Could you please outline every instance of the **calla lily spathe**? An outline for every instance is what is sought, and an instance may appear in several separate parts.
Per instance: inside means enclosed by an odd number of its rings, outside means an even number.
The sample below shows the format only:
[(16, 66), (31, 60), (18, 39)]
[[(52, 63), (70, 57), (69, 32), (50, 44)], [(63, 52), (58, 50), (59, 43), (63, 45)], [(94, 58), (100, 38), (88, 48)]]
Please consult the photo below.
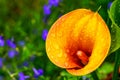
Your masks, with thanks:
[(99, 67), (102, 63), (108, 54), (109, 49), (110, 47), (111, 39), (109, 30), (106, 24), (99, 14), (96, 12), (92, 12), (91, 10), (83, 9), (77, 9), (66, 14), (59, 18), (52, 26), (48, 33), (48, 35), (46, 41), (46, 51), (49, 58), (51, 62), (52, 62), (56, 65), (62, 68), (64, 68), (70, 73), (74, 75), (84, 75), (89, 73), (93, 71)]

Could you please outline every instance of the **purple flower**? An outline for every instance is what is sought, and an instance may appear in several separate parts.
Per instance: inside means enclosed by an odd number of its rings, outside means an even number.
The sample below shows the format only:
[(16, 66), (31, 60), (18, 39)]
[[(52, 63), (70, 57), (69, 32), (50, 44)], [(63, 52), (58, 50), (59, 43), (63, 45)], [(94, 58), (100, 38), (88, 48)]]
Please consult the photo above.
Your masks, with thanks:
[(49, 5), (54, 6), (58, 6), (60, 0), (49, 0)]
[(47, 15), (51, 14), (51, 9), (50, 11), (51, 7), (50, 5), (44, 5), (43, 7), (43, 11), (45, 15)]
[(112, 4), (112, 2), (109, 2), (108, 4), (108, 8), (110, 8)]
[(16, 50), (12, 49), (8, 51), (8, 57), (11, 58), (15, 58), (13, 57), (19, 53), (16, 51)]
[(30, 78), (30, 76), (25, 76), (23, 72), (20, 72), (19, 75), (19, 80), (24, 80), (28, 78)]
[(29, 66), (29, 64), (26, 60), (24, 63), (23, 61), (23, 65), (27, 67)]
[(35, 68), (33, 68), (34, 73), (34, 77), (37, 78), (38, 78), (38, 77), (43, 75), (43, 69), (38, 69), (38, 70)]
[(4, 45), (4, 41), (3, 36), (0, 36), (0, 46), (3, 47)]
[(12, 48), (16, 48), (16, 44), (11, 40), (8, 39), (6, 42), (8, 46)]
[(42, 39), (45, 40), (46, 40), (47, 34), (48, 34), (48, 30), (46, 29), (45, 28), (42, 32)]
[(18, 41), (18, 45), (23, 47), (25, 44), (25, 42), (23, 41)]
[(0, 58), (0, 68), (2, 68), (3, 64), (3, 58)]

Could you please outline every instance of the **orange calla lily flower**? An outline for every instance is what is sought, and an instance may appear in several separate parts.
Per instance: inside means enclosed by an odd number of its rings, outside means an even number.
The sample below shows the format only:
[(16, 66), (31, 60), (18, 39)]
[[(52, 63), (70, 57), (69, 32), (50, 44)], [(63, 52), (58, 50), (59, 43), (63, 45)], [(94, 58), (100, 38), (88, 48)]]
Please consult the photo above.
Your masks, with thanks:
[(89, 73), (93, 71), (100, 66), (106, 57), (108, 53), (110, 47), (111, 39), (109, 30), (103, 19), (101, 17), (97, 12), (92, 12), (91, 10), (83, 9), (77, 9), (66, 14), (61, 17), (54, 23), (49, 32), (46, 41), (46, 48), (47, 54), (50, 60), (56, 65), (62, 68), (64, 68), (70, 73), (74, 75), (84, 75)]

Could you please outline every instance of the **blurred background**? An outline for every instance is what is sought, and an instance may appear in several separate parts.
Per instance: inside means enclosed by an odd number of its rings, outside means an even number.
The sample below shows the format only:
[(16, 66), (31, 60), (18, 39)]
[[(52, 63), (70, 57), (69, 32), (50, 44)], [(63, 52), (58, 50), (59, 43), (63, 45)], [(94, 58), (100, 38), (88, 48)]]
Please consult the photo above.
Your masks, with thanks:
[[(83, 8), (90, 9), (93, 11), (97, 11), (97, 10), (101, 5), (101, 9), (99, 11), (100, 14), (107, 24), (109, 26), (111, 22), (108, 16), (107, 10), (109, 9), (111, 4), (112, 4), (113, 0), (0, 0), (0, 80), (93, 80), (90, 74), (83, 76), (73, 76), (65, 71), (65, 70), (58, 67), (51, 63), (48, 58), (46, 54), (45, 46), (45, 42), (47, 34), (52, 24), (61, 16), (68, 12), (79, 8)], [(108, 62), (104, 62), (102, 66), (96, 71), (98, 75), (101, 80), (110, 80), (113, 69), (112, 59)]]

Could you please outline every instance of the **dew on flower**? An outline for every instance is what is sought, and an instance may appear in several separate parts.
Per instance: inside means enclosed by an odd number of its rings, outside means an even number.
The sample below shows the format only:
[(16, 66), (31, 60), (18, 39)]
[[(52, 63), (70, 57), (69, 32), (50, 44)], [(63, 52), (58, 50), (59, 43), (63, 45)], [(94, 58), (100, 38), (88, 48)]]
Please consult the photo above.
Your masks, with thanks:
[[(117, 64), (120, 60), (119, 56), (120, 50), (120, 35), (120, 25), (119, 21), (120, 13), (120, 0), (12, 0), (14, 1), (8, 0), (0, 0), (0, 80), (112, 80), (112, 77), (116, 77), (116, 80), (120, 78), (119, 73), (120, 75), (120, 67), (118, 71), (119, 64)], [(106, 65), (103, 63), (107, 63)], [(116, 75), (117, 73), (117, 78)]]

